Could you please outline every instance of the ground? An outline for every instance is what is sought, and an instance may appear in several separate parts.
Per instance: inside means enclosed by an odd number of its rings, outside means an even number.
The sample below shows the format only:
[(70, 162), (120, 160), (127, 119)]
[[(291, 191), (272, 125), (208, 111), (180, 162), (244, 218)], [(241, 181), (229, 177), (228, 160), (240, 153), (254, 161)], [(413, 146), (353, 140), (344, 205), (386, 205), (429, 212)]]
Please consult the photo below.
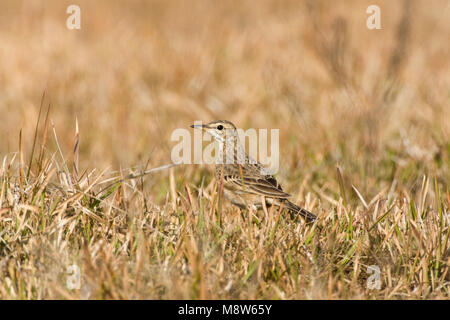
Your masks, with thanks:
[[(66, 9), (73, 1), (26, 1), (3, 0), (0, 5), (0, 109), (3, 119), (0, 129), (0, 299), (448, 299), (450, 288), (450, 213), (450, 82), (449, 1), (200, 1), (77, 1), (81, 14), (81, 30), (68, 30)], [(159, 170), (135, 179), (120, 179), (171, 163), (172, 131), (190, 126), (196, 120), (209, 121), (226, 118), (241, 128), (279, 129), (280, 167), (277, 178), (295, 202), (320, 216), (313, 226), (271, 208), (258, 212), (241, 210), (222, 200), (210, 165), (185, 165)], [(366, 8), (374, 3), (380, 7), (381, 29), (368, 30)]]

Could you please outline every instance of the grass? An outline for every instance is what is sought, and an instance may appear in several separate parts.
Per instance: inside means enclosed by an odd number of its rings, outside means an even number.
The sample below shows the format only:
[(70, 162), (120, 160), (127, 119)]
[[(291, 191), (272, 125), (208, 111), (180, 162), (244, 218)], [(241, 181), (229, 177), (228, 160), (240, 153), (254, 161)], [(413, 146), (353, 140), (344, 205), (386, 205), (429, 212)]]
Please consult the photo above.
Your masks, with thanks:
[[(211, 3), (207, 2), (159, 1), (80, 1), (83, 28), (77, 32), (65, 29), (65, 1), (43, 2), (26, 7), (15, 1), (2, 1), (0, 8), (0, 83), (0, 109), (6, 118), (0, 127), (0, 299), (448, 299), (450, 292), (450, 190), (450, 140), (448, 26), (447, 2), (380, 1), (383, 30), (370, 31), (365, 26), (367, 1), (344, 1), (331, 5), (323, 1), (272, 1)], [(296, 203), (319, 215), (318, 222), (311, 226), (271, 208), (256, 212), (239, 209), (222, 200), (209, 166), (191, 165), (160, 167), (170, 163), (171, 131), (186, 127), (198, 120), (229, 119), (242, 128), (280, 128), (280, 170), (277, 177)], [(76, 265), (80, 271), (80, 289), (69, 289), (66, 282), (73, 279), (69, 267)], [(379, 267), (380, 289), (368, 287)]]

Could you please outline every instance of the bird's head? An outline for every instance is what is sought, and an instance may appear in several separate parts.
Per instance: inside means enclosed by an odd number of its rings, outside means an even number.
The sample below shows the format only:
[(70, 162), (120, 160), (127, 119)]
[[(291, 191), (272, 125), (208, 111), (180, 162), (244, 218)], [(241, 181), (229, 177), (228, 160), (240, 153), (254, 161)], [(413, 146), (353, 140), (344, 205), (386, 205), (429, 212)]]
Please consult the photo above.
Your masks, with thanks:
[(191, 125), (192, 128), (196, 128), (201, 129), (205, 131), (213, 137), (216, 141), (220, 142), (224, 142), (227, 138), (232, 137), (237, 137), (237, 132), (236, 128), (232, 122), (225, 120), (218, 120), (205, 124), (199, 124)]

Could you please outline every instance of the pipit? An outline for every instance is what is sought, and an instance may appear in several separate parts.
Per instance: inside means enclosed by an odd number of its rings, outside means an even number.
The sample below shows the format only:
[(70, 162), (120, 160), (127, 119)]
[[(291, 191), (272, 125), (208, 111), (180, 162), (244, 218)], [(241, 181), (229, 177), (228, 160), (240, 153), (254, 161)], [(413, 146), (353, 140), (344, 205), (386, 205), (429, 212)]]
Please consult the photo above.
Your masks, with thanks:
[(247, 155), (242, 144), (240, 143), (237, 130), (234, 124), (229, 121), (223, 120), (218, 120), (207, 124), (197, 125), (193, 125), (190, 127), (201, 129), (205, 131), (213, 137), (219, 144), (218, 154), (216, 159), (215, 176), (219, 184), (223, 184), (223, 194), (231, 203), (241, 208), (251, 208), (255, 210), (262, 209), (264, 204), (268, 207), (270, 206), (281, 207), (287, 210), (292, 214), (298, 214), (304, 218), (307, 222), (312, 222), (316, 219), (315, 215), (305, 209), (298, 206), (288, 200), (290, 194), (284, 192), (282, 188), (273, 175), (269, 174), (267, 169), (259, 163)]

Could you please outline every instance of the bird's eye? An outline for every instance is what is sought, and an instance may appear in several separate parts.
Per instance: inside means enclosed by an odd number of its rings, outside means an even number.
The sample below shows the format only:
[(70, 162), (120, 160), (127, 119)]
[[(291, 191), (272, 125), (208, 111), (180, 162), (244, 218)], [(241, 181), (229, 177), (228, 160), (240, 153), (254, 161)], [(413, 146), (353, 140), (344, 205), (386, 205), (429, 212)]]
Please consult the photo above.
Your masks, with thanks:
[(217, 128), (219, 130), (223, 130), (224, 127), (222, 125), (218, 125)]

